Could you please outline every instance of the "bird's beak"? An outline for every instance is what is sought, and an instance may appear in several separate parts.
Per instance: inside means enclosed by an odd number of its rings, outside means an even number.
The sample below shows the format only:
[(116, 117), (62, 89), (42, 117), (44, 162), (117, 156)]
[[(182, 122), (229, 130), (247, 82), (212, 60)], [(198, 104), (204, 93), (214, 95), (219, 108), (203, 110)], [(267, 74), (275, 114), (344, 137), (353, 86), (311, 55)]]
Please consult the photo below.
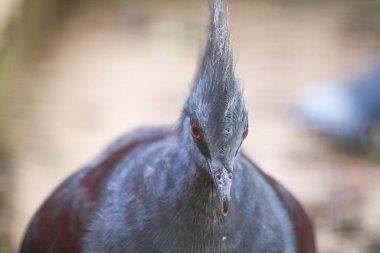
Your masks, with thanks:
[(221, 210), (223, 215), (226, 216), (228, 215), (230, 200), (230, 193), (232, 181), (232, 172), (231, 168), (223, 165), (222, 163), (209, 161), (209, 165), (211, 173), (212, 178), (221, 204)]

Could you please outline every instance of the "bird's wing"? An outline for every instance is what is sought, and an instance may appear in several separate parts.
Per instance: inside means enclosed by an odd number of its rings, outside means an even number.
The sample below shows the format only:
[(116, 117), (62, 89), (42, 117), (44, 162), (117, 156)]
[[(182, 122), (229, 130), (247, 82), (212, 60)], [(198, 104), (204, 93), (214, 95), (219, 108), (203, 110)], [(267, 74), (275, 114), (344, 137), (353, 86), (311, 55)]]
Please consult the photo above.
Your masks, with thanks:
[(93, 212), (96, 206), (101, 193), (111, 173), (117, 164), (133, 150), (141, 145), (161, 139), (173, 134), (172, 129), (165, 127), (159, 127), (155, 128), (141, 128), (127, 134), (118, 139), (114, 142), (99, 156), (90, 164), (74, 174), (64, 181), (43, 204), (34, 216), (27, 230), (22, 244), (20, 249), (20, 253), (81, 253), (81, 240), (86, 224)]
[(265, 173), (258, 167), (251, 162), (249, 158), (244, 155), (246, 159), (252, 163), (252, 164), (259, 172), (275, 192), (288, 214), (288, 216), (291, 220), (292, 224), (294, 224), (295, 234), (296, 239), (297, 237), (297, 246), (298, 252), (303, 253), (317, 253), (316, 249), (314, 237), (314, 232), (312, 223), (310, 219), (305, 211), (301, 205), (292, 195), (289, 191), (272, 177)]

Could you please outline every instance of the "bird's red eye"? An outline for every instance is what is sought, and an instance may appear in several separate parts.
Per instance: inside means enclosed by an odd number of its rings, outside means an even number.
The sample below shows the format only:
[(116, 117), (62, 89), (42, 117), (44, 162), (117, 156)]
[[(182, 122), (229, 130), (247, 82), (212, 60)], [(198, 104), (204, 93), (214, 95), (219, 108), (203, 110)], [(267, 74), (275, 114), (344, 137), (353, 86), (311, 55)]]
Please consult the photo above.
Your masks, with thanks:
[(196, 123), (192, 123), (191, 126), (191, 133), (194, 138), (198, 140), (200, 140), (201, 136), (200, 134), (200, 130), (197, 124)]
[(248, 135), (248, 129), (244, 132), (243, 137), (244, 140)]

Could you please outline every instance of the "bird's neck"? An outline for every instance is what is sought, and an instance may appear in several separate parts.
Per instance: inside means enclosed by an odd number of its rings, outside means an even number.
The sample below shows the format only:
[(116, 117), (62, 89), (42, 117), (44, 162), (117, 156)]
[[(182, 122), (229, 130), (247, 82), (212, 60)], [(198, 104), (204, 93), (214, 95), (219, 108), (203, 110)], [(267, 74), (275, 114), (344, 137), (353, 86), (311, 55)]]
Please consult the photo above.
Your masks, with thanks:
[(204, 168), (200, 168), (192, 164), (190, 164), (181, 168), (183, 175), (182, 179), (181, 188), (182, 188), (176, 198), (177, 203), (176, 204), (178, 208), (183, 209), (183, 208), (189, 210), (187, 213), (191, 216), (197, 217), (199, 220), (210, 219), (214, 219), (216, 214), (221, 214), (219, 200), (211, 177), (209, 173)]
[[(182, 209), (184, 208), (189, 210), (188, 214), (193, 215), (202, 220), (215, 218), (215, 214), (222, 216), (220, 208), (221, 206), (211, 176), (207, 170), (207, 168), (202, 168), (196, 165), (196, 163), (187, 148), (190, 144), (186, 142), (186, 135), (190, 134), (185, 127), (180, 133), (179, 138), (182, 140), (177, 144), (179, 144), (175, 150), (173, 156), (178, 158), (176, 164), (174, 173), (170, 172), (171, 175), (175, 175), (175, 179), (180, 181), (178, 191), (175, 199), (177, 208)], [(181, 125), (190, 125), (186, 122)]]
[(203, 168), (201, 168), (194, 166), (190, 171), (191, 174), (187, 179), (185, 184), (186, 188), (183, 192), (188, 195), (189, 198), (195, 198), (198, 202), (198, 200), (206, 202), (210, 200), (211, 197), (216, 194), (212, 179), (208, 172)]

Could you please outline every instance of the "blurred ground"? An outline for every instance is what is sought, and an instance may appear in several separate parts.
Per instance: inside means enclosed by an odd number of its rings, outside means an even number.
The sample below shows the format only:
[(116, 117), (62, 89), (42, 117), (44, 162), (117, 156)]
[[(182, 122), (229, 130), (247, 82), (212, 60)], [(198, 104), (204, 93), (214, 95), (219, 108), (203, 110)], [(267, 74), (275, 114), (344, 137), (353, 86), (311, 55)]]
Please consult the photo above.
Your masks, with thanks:
[[(16, 70), (17, 74), (8, 94), (9, 110), (7, 143), (11, 161), (11, 210), (9, 214), (12, 252), (17, 248), (28, 221), (43, 200), (63, 179), (93, 158), (108, 143), (122, 133), (140, 125), (175, 123), (188, 93), (205, 37), (205, 26), (208, 16), (206, 1), (128, 1), (124, 3), (90, 5), (75, 12), (53, 29), (33, 53), (33, 57), (24, 68)], [(231, 1), (230, 8), (231, 24), (238, 74), (245, 89), (245, 96), (250, 114), (250, 134), (243, 148), (265, 171), (274, 176), (294, 193), (305, 206), (315, 223), (319, 249), (321, 253), (344, 252), (380, 252), (380, 173), (378, 153), (361, 156), (341, 153), (323, 141), (310, 135), (294, 122), (289, 108), (298, 89), (315, 81), (343, 73), (375, 55), (380, 45), (380, 24), (376, 14), (380, 11), (379, 1), (269, 2)]]

